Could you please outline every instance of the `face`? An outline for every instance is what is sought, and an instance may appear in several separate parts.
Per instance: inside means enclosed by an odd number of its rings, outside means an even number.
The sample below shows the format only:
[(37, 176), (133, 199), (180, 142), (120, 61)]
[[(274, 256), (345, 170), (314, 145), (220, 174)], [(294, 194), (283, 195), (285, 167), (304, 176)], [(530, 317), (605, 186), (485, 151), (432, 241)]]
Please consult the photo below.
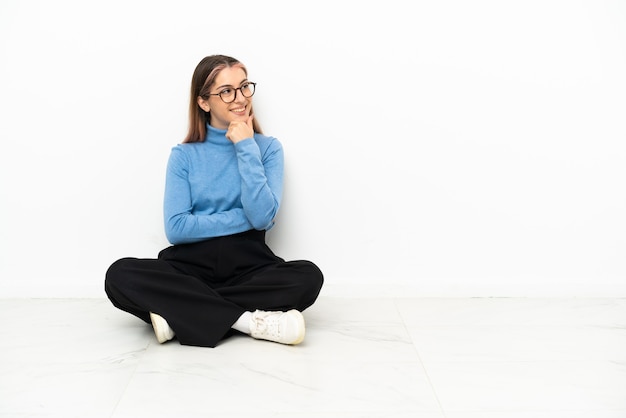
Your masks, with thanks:
[[(228, 129), (230, 123), (237, 120), (246, 121), (250, 113), (252, 98), (248, 98), (244, 97), (240, 90), (237, 90), (235, 100), (230, 103), (226, 103), (221, 99), (219, 95), (211, 95), (206, 99), (198, 97), (198, 104), (203, 110), (210, 113), (210, 125), (215, 128), (220, 129)], [(228, 89), (232, 90), (241, 86), (247, 79), (245, 71), (239, 67), (225, 67), (217, 76), (210, 90), (210, 94), (216, 94)]]

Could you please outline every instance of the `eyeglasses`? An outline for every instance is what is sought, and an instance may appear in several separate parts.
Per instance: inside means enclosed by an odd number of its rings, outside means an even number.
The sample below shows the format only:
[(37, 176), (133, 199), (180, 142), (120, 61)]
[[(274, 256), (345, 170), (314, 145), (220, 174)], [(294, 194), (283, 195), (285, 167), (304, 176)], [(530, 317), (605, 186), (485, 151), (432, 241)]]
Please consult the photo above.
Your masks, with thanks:
[(238, 88), (227, 87), (223, 89), (218, 93), (210, 93), (206, 96), (220, 96), (221, 100), (225, 103), (232, 103), (236, 98), (237, 89), (239, 90), (243, 96), (243, 97), (248, 98), (254, 96), (256, 83), (252, 82), (246, 82)]

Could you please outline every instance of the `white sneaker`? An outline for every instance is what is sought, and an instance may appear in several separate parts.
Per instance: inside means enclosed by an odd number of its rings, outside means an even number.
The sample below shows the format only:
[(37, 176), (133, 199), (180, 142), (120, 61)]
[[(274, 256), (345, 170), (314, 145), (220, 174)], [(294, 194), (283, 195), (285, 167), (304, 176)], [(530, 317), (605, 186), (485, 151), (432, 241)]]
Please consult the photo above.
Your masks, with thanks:
[(276, 311), (265, 311), (257, 310), (252, 313), (250, 324), (251, 336), (257, 339), (261, 339), (280, 343), (293, 345), (298, 344), (303, 341), (305, 334), (305, 324), (303, 316), (299, 311), (294, 309), (286, 312)]
[(151, 312), (150, 316), (153, 328), (157, 339), (159, 343), (163, 343), (172, 339), (175, 335), (174, 331), (169, 327), (169, 325), (165, 319), (159, 315)]

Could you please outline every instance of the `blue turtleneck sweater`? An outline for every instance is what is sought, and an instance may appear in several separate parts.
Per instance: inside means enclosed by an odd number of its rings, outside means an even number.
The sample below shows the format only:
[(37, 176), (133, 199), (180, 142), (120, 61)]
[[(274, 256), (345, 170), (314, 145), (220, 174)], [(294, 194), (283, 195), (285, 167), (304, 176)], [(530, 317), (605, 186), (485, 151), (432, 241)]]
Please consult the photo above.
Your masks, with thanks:
[(284, 160), (282, 145), (277, 139), (259, 134), (234, 144), (225, 137), (226, 130), (219, 130), (208, 125), (205, 142), (179, 144), (172, 148), (167, 167), (164, 204), (165, 232), (168, 240), (173, 244), (191, 243), (214, 237), (236, 234), (252, 229), (267, 230), (273, 226), (282, 197)]

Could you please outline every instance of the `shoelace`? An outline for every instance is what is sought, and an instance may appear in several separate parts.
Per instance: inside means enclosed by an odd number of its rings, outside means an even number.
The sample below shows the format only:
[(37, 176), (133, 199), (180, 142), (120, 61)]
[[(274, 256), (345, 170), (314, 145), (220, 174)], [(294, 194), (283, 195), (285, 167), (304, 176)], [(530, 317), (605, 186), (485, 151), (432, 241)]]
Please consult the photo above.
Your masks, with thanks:
[(264, 335), (277, 336), (281, 336), (281, 319), (284, 314), (279, 314), (267, 312), (253, 315), (253, 320), (255, 324), (255, 334)]

